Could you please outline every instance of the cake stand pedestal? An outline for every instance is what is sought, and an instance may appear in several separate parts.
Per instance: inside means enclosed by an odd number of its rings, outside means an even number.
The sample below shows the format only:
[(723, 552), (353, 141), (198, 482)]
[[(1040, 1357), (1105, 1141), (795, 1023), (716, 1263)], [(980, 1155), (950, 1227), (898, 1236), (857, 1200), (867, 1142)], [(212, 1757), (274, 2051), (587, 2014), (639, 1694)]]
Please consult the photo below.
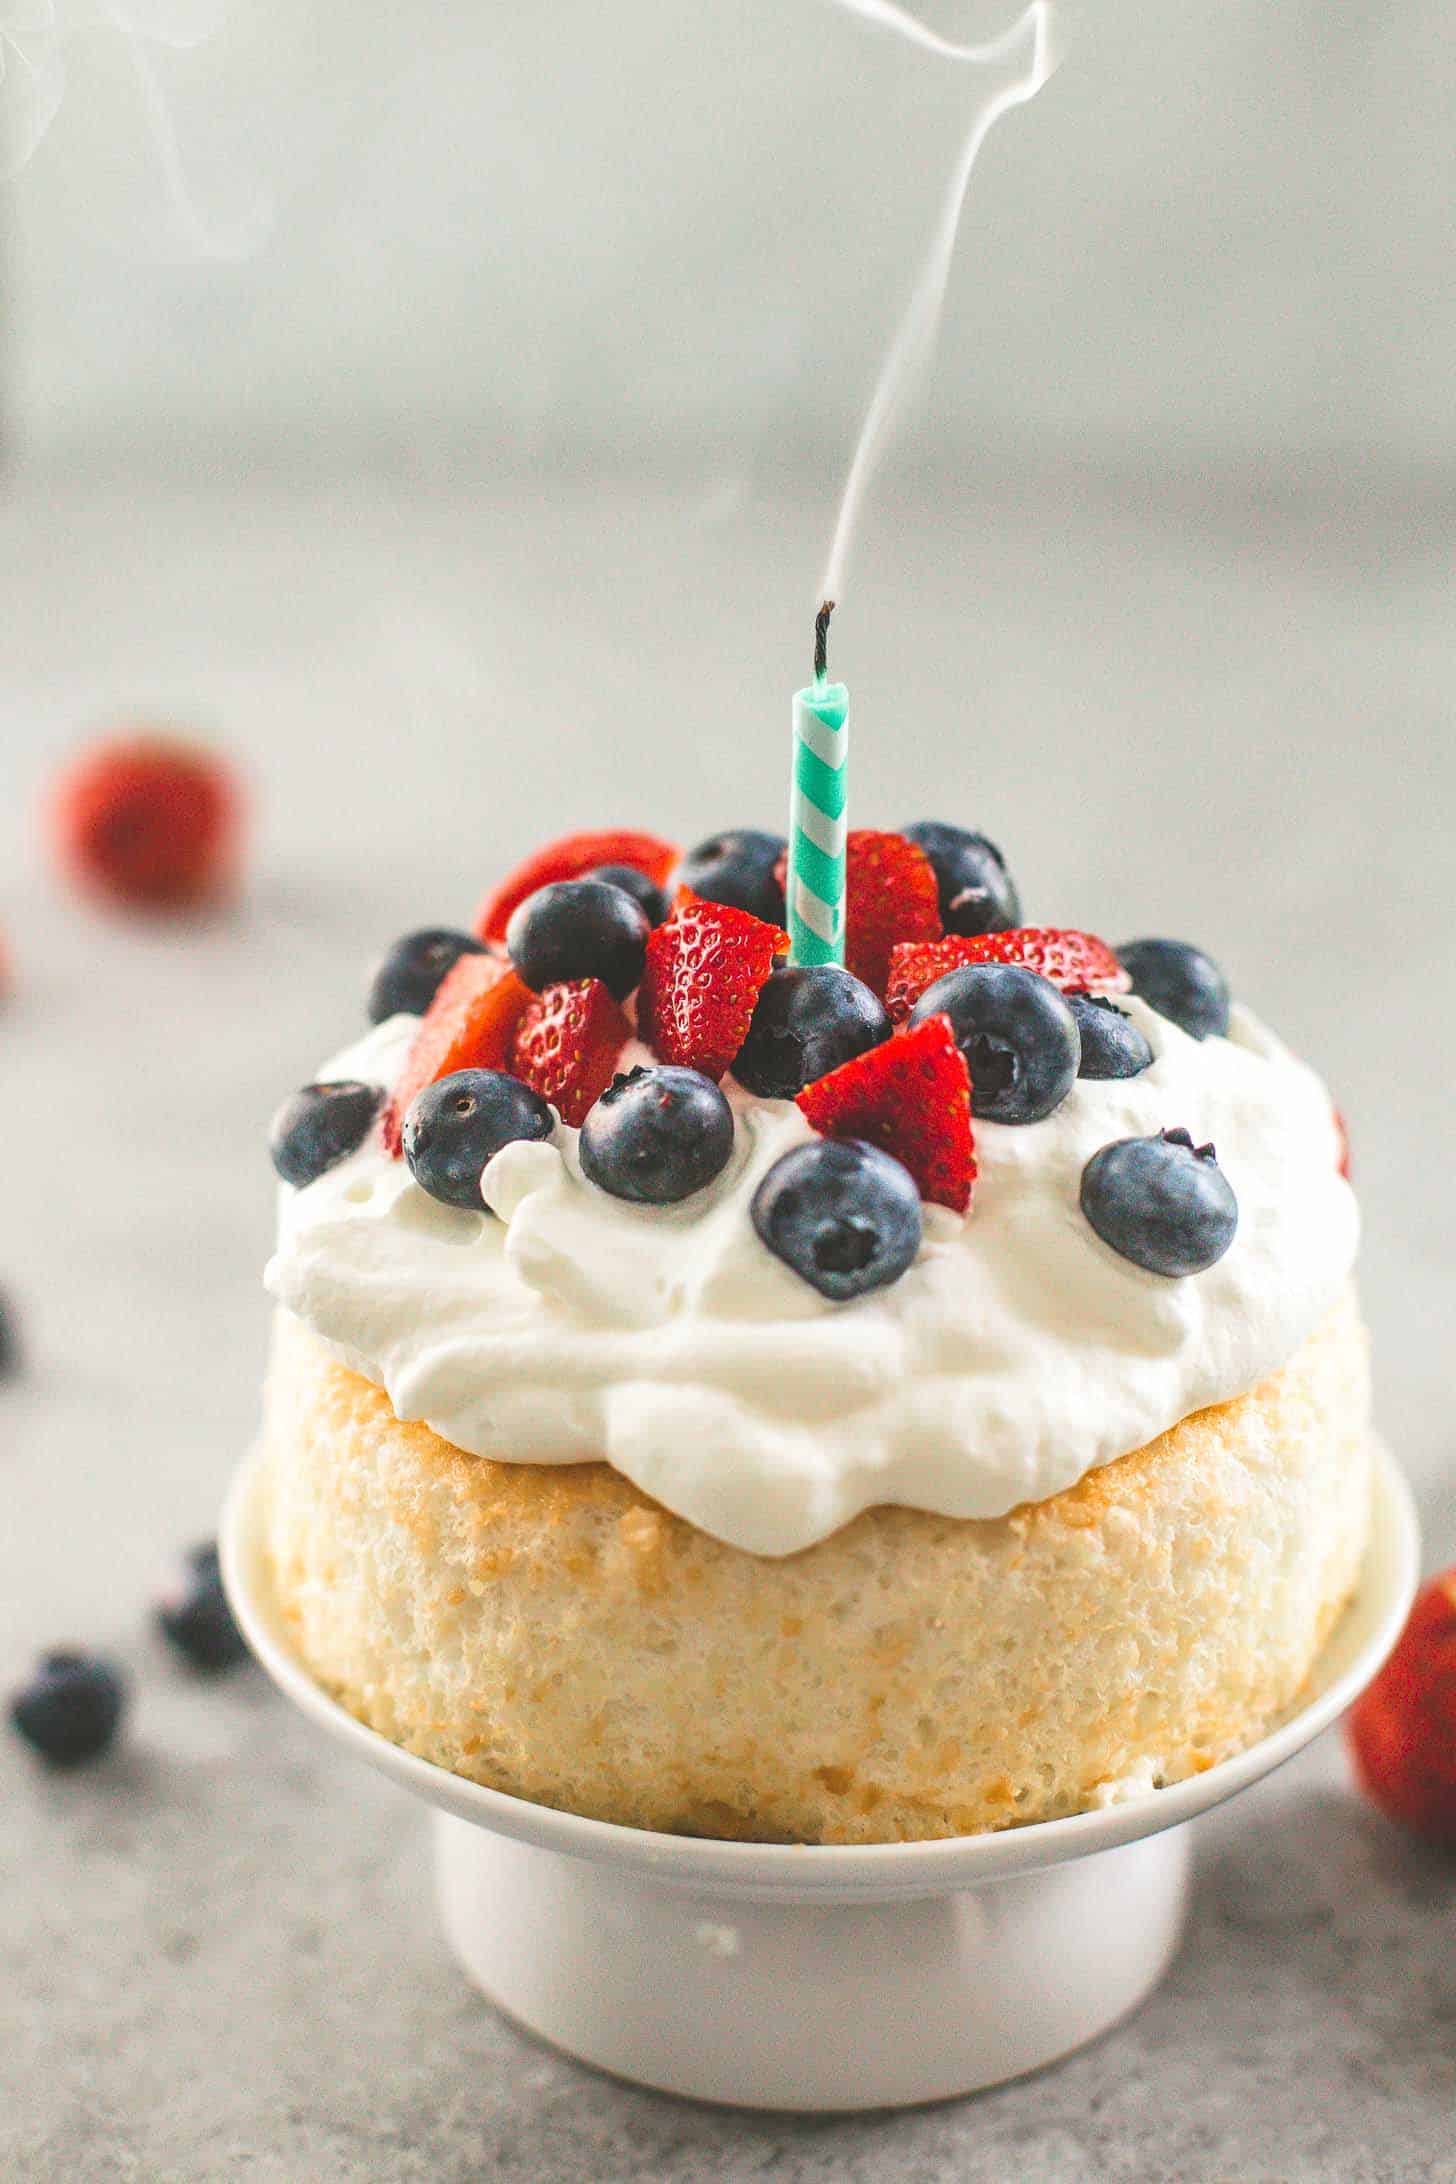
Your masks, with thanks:
[(889, 2108), (972, 2091), (1037, 2068), (1094, 2038), (1151, 1992), (1178, 1946), (1190, 1858), (1183, 1827), (1048, 1869), (930, 1896), (886, 1901), (760, 1900), (616, 1873), (608, 1866), (488, 1834), (449, 1814), (436, 1814), (437, 1875), (446, 1935), (475, 1984), (520, 2023), (570, 2053), (622, 2078), (709, 2101), (790, 2110)]
[(822, 1847), (736, 1843), (652, 1834), (541, 1807), (465, 1781), (388, 1743), (334, 1704), (294, 1655), (271, 1591), (258, 1518), (256, 1465), (245, 1464), (230, 1494), (220, 1541), (225, 1582), (241, 1626), (270, 1676), (319, 1726), (434, 1807), (439, 1894), (446, 1935), (470, 1978), (517, 2021), (570, 2054), (634, 2082), (719, 2103), (809, 2111), (891, 2107), (972, 2092), (1040, 2067), (1099, 2035), (1151, 1992), (1177, 1948), (1187, 1893), (1190, 1819), (1266, 1775), (1328, 1726), (1370, 1680), (1400, 1632), (1417, 1580), (1417, 1533), (1408, 1488), (1386, 1451), (1377, 1451), (1374, 1521), (1360, 1585), (1299, 1704), (1255, 1746), (1192, 1780), (1070, 1819), (942, 1842)]

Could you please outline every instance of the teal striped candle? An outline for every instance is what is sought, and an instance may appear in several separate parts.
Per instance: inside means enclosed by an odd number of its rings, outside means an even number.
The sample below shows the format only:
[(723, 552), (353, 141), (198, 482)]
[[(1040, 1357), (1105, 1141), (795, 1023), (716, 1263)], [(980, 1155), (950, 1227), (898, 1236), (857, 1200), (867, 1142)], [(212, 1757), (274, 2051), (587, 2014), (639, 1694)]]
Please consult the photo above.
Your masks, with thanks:
[(822, 605), (815, 626), (814, 681), (793, 699), (793, 770), (785, 916), (791, 940), (791, 961), (797, 965), (844, 964), (845, 954), (848, 715), (848, 689), (827, 680), (827, 633), (833, 602)]

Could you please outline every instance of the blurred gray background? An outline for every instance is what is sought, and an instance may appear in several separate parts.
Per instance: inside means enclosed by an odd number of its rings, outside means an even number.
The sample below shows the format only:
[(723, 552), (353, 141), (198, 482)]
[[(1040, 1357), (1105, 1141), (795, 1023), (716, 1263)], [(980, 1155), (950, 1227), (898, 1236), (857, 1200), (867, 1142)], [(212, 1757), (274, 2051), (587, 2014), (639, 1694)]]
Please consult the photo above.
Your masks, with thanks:
[[(818, 0), (445, 2), (423, 10), (319, 0), (57, 0), (50, 34), (13, 29), (6, 95), (35, 119), (35, 93), (14, 48), (64, 68), (54, 117), (15, 185), (10, 253), (12, 418), (23, 456), (70, 465), (319, 469), (412, 465), (453, 478), (462, 461), (677, 459), (690, 474), (772, 483), (811, 458), (839, 466), (974, 94), (966, 73)], [(1175, 7), (1072, 3), (1060, 16), (1069, 65), (993, 144), (976, 182), (933, 388), (917, 416), (916, 450), (969, 476), (1110, 472), (1161, 492), (1173, 475), (1192, 484), (1397, 498), (1450, 477), (1456, 290), (1450, 270), (1456, 175), (1456, 41), (1443, 0), (1183, 0)], [(955, 38), (985, 35), (1013, 19), (1016, 0), (931, 0), (923, 19)], [(4, 0), (0, 27), (38, 17), (43, 0)]]
[[(852, 437), (966, 125), (969, 77), (814, 0), (381, 8), (333, 0), (0, 0), (0, 110), (14, 170), (3, 200), (5, 477), (0, 492), (0, 926), (17, 970), (0, 1022), (0, 1285), (17, 1303), (27, 1369), (0, 1392), (0, 1671), (65, 1637), (113, 1648), (139, 1687), (130, 1756), (84, 1784), (52, 1785), (0, 1752), (10, 1885), (0, 1899), (0, 2169), (21, 2177), (708, 2177), (1415, 2179), (1449, 2174), (1450, 1881), (1349, 1799), (1335, 1739), (1211, 1823), (1195, 1936), (1173, 1982), (1132, 2028), (1035, 2088), (896, 2124), (746, 2125), (619, 2092), (527, 2047), (468, 1996), (435, 1943), (416, 1816), (328, 1755), (254, 1687), (198, 1694), (145, 1636), (145, 1598), (169, 1549), (206, 1531), (256, 1414), (272, 1192), (262, 1141), (274, 1102), (356, 1028), (363, 966), (405, 926), (465, 918), (484, 883), (528, 843), (577, 823), (640, 822), (691, 840), (727, 822), (778, 823), (787, 796), (787, 715)], [(1456, 1313), (1456, 1172), (1446, 1150), (1456, 1043), (1449, 905), (1456, 798), (1450, 643), (1456, 387), (1456, 41), (1439, 0), (1190, 0), (1171, 10), (1106, 3), (1067, 18), (1062, 71), (991, 137), (972, 187), (935, 366), (870, 496), (836, 625), (837, 665), (853, 688), (857, 820), (961, 817), (1004, 841), (1033, 920), (1195, 938), (1327, 1077), (1351, 1120), (1382, 1419), (1422, 1492), (1431, 1565), (1456, 1553), (1446, 1331)], [(134, 718), (177, 721), (233, 753), (254, 797), (254, 852), (244, 901), (223, 920), (161, 932), (83, 909), (51, 870), (37, 817), (54, 767), (85, 734)], [(1015, 10), (926, 7), (948, 35), (996, 31)]]

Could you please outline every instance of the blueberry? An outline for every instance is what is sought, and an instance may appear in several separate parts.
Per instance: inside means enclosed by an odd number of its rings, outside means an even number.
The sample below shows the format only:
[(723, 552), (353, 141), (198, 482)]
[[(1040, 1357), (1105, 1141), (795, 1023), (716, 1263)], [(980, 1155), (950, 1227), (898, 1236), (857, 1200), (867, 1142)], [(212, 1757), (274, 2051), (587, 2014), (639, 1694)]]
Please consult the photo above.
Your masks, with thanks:
[(546, 1100), (515, 1077), (492, 1069), (465, 1069), (435, 1080), (417, 1095), (406, 1112), (402, 1132), (403, 1153), (416, 1182), (436, 1200), (482, 1213), (481, 1179), (487, 1164), (506, 1144), (516, 1141), (546, 1141), (553, 1134), (554, 1118)]
[(217, 1546), (209, 1541), (193, 1548), (155, 1611), (157, 1626), (167, 1640), (195, 1666), (206, 1671), (222, 1671), (246, 1657), (247, 1645), (234, 1620), (222, 1585)]
[(940, 1012), (949, 1017), (955, 1039), (967, 1058), (971, 1078), (973, 1114), (987, 1120), (1016, 1125), (1044, 1119), (1063, 1101), (1077, 1076), (1081, 1051), (1077, 1022), (1066, 999), (1048, 980), (1020, 966), (974, 964), (949, 972), (926, 989), (911, 1012), (912, 1025)]
[(617, 1001), (626, 997), (640, 983), (650, 925), (642, 905), (622, 888), (594, 878), (548, 884), (525, 899), (511, 915), (505, 940), (515, 968), (523, 982), (537, 992), (560, 981), (598, 978)]
[(653, 928), (665, 923), (670, 913), (671, 905), (666, 891), (638, 869), (624, 865), (606, 864), (589, 869), (582, 877), (607, 883), (620, 888), (640, 904)]
[(791, 1098), (805, 1086), (890, 1037), (891, 1025), (886, 1010), (871, 989), (843, 968), (828, 966), (782, 968), (772, 972), (760, 992), (747, 1035), (732, 1066), (734, 1076), (749, 1091), (759, 1097)]
[(859, 1140), (823, 1140), (797, 1148), (778, 1159), (761, 1180), (750, 1208), (755, 1229), (767, 1248), (823, 1295), (841, 1302), (896, 1281), (914, 1261), (921, 1242), (922, 1220), (918, 1188), (906, 1169), (886, 1152)]
[(939, 887), (941, 917), (948, 934), (971, 935), (1013, 929), (1021, 923), (1021, 907), (1018, 893), (999, 848), (981, 834), (934, 821), (922, 821), (901, 830), (924, 851), (934, 868)]
[(74, 1651), (55, 1651), (42, 1656), (28, 1684), (12, 1695), (9, 1712), (14, 1729), (44, 1758), (56, 1767), (72, 1767), (100, 1756), (112, 1744), (124, 1710), (126, 1689), (119, 1671), (104, 1659)]
[(1230, 1007), (1229, 987), (1221, 969), (1203, 951), (1189, 944), (1165, 939), (1141, 939), (1123, 945), (1116, 950), (1139, 996), (1196, 1040), (1227, 1033)]
[(1146, 1037), (1125, 1013), (1105, 997), (1075, 992), (1065, 996), (1077, 1024), (1081, 1042), (1080, 1078), (1100, 1080), (1127, 1079), (1138, 1075), (1150, 1066), (1154, 1056)]
[(368, 990), (367, 1011), (371, 1023), (381, 1023), (397, 1013), (425, 1014), (442, 980), (462, 956), (488, 952), (482, 942), (470, 934), (447, 928), (426, 928), (406, 935), (397, 941), (375, 967)]
[(704, 1187), (722, 1171), (732, 1151), (735, 1130), (731, 1107), (716, 1083), (687, 1067), (636, 1068), (615, 1078), (586, 1116), (578, 1143), (583, 1176), (602, 1190), (621, 1199), (648, 1204), (674, 1204)]
[(1217, 1263), (1232, 1243), (1239, 1219), (1236, 1197), (1217, 1163), (1212, 1144), (1195, 1147), (1187, 1130), (1175, 1129), (1150, 1137), (1124, 1139), (1105, 1146), (1085, 1165), (1079, 1201), (1090, 1226), (1115, 1252), (1154, 1273), (1174, 1278), (1197, 1273)]
[(284, 1181), (303, 1189), (361, 1145), (384, 1099), (380, 1088), (351, 1080), (310, 1084), (289, 1096), (275, 1114), (270, 1128), (269, 1147), (274, 1167)]
[(782, 924), (785, 907), (783, 890), (775, 871), (788, 846), (783, 837), (751, 829), (738, 829), (712, 836), (687, 853), (679, 875), (681, 882), (705, 900), (736, 907), (770, 923)]

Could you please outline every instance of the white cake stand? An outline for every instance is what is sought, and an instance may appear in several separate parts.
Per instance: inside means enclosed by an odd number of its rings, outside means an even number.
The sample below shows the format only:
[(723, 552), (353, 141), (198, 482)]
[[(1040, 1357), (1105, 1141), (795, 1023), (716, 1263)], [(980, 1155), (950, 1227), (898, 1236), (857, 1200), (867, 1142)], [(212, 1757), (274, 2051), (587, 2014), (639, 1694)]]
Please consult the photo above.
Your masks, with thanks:
[(582, 1818), (480, 1787), (396, 1748), (332, 1702), (293, 1654), (272, 1593), (258, 1524), (257, 1464), (245, 1463), (229, 1495), (220, 1543), (226, 1589), (248, 1641), (273, 1680), (316, 1724), (434, 1808), (439, 1896), (447, 1937), (472, 1980), (517, 2021), (575, 2057), (646, 2086), (726, 2104), (809, 2111), (892, 2107), (971, 2092), (1037, 2068), (1091, 2040), (1135, 2007), (1156, 1985), (1179, 1942), (1187, 1890), (1190, 1818), (1258, 1781), (1335, 1720), (1374, 1674), (1403, 1626), (1417, 1578), (1417, 1527), (1408, 1488), (1383, 1447), (1375, 1467), (1374, 1527), (1359, 1587), (1298, 1707), (1253, 1748), (1189, 1781), (1074, 1818), (948, 1841), (856, 1847), (757, 1845), (654, 1834)]

